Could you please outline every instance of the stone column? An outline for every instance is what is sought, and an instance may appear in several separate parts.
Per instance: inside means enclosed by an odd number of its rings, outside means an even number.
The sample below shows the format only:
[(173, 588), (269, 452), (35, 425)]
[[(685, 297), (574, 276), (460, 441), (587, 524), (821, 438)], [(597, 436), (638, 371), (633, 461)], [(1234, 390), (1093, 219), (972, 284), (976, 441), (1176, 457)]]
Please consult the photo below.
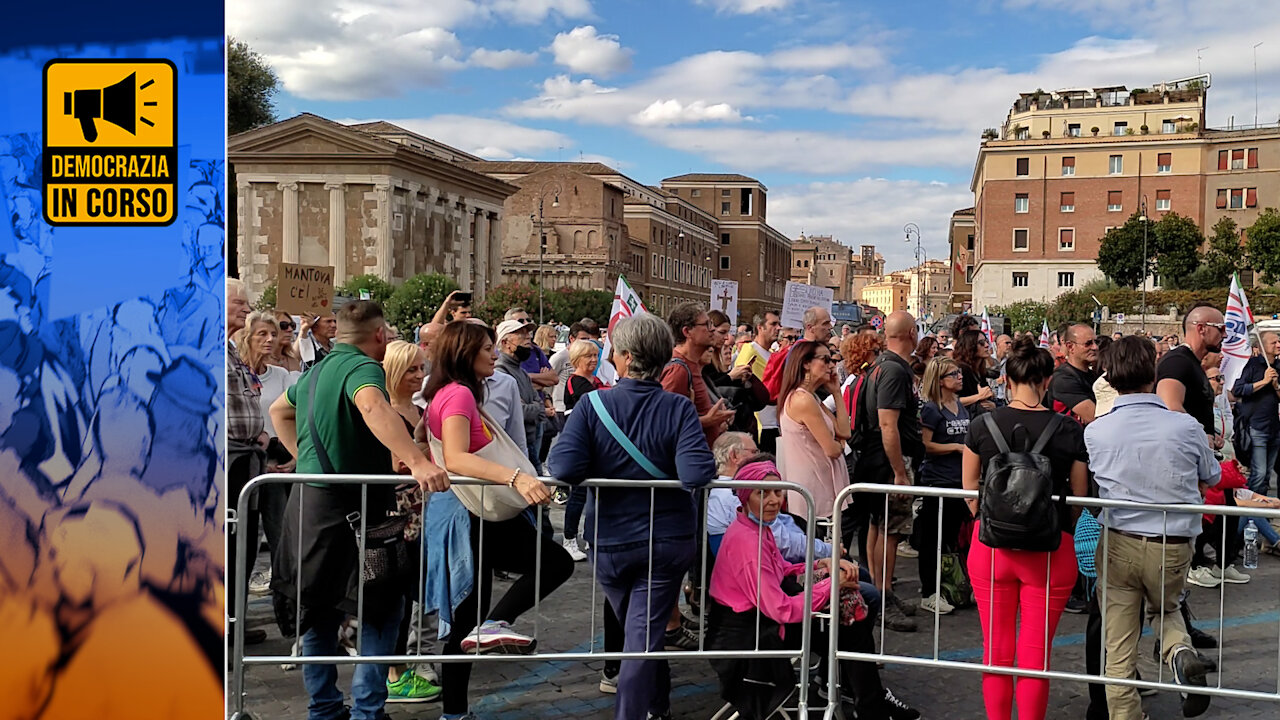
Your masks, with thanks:
[(255, 201), (256, 195), (250, 182), (242, 180), (237, 180), (237, 206), (236, 210), (239, 220), (237, 224), (237, 265), (241, 279), (251, 279), (255, 284), (261, 282), (261, 278), (253, 277), (254, 267), (253, 259), (257, 249), (253, 243), (259, 223)]
[(464, 203), (460, 220), (461, 226), (459, 264), (459, 281), (464, 291), (474, 292), (476, 285), (474, 276), (476, 263), (474, 259), (478, 249), (472, 222), (475, 221), (477, 208), (469, 203)]
[[(440, 222), (435, 219), (435, 215), (440, 212), (439, 201), (441, 194), (439, 188), (431, 187), (428, 191), (427, 209), (428, 219), (432, 229), (431, 253), (433, 260), (441, 255), (441, 235)], [(435, 268), (436, 271), (442, 271), (442, 268)]]
[(298, 263), (300, 254), (299, 237), (299, 216), (297, 191), (299, 186), (298, 182), (282, 182), (277, 184), (278, 189), (283, 192), (283, 200), (282, 223), (283, 231), (281, 261), (287, 263)]
[(503, 282), (502, 277), (503, 249), (504, 237), (502, 227), (502, 214), (498, 212), (492, 212), (488, 224), (490, 238), (489, 249), (490, 253), (489, 260), (490, 283), (491, 287), (495, 287)]
[(465, 278), (460, 271), (460, 260), (461, 250), (459, 242), (460, 237), (461, 211), (458, 205), (461, 195), (454, 193), (444, 193), (443, 216), (450, 224), (444, 232), (448, 235), (444, 239), (443, 249), (444, 255), (444, 273), (453, 275), (463, 290), (469, 291), (469, 278)]
[(378, 229), (376, 254), (378, 263), (375, 267), (375, 273), (388, 282), (392, 281), (392, 267), (391, 188), (389, 184), (378, 183), (374, 186), (378, 202)]
[(491, 245), (489, 212), (482, 210), (476, 215), (475, 248), (475, 257), (476, 261), (475, 274), (475, 291), (479, 299), (483, 301), (488, 289), (492, 286), (489, 273)]
[(347, 273), (346, 260), (347, 255), (345, 206), (345, 185), (341, 182), (331, 181), (325, 183), (324, 188), (329, 191), (329, 263), (334, 267), (334, 284), (338, 285), (345, 282)]
[(407, 191), (406, 205), (408, 216), (406, 227), (406, 236), (408, 240), (405, 251), (405, 267), (402, 274), (406, 279), (416, 274), (416, 249), (419, 242), (415, 232), (416, 204), (421, 187), (420, 183), (409, 182), (404, 185)]

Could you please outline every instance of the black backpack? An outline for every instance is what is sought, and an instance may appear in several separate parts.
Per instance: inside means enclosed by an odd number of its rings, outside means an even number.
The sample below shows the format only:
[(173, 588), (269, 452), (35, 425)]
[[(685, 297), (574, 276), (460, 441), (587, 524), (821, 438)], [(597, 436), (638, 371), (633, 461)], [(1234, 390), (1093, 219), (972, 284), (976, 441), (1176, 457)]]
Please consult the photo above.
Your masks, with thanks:
[[(989, 412), (981, 418), (990, 432), (1000, 454), (991, 458), (985, 470), (980, 505), (980, 541), (991, 548), (1045, 552), (1057, 551), (1061, 541), (1059, 510), (1052, 497), (1054, 488), (1050, 459), (1043, 454), (1044, 449), (1063, 421), (1061, 415), (1052, 413), (1047, 426), (1030, 450), (1012, 451), (992, 416)], [(1011, 435), (1016, 435), (1018, 424)]]

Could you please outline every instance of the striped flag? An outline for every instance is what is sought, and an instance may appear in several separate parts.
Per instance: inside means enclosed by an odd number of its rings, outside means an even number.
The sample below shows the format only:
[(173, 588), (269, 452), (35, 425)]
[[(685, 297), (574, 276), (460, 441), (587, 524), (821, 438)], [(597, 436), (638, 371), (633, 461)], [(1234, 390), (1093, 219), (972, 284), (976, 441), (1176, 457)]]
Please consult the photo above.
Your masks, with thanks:
[(610, 338), (617, 322), (632, 315), (648, 313), (640, 297), (629, 284), (621, 274), (618, 279), (608, 325), (608, 332), (605, 337), (596, 373), (597, 377), (607, 385), (616, 384), (618, 378), (616, 370), (608, 360), (611, 355), (611, 342)]
[(963, 276), (964, 274), (964, 263), (966, 252), (964, 248), (957, 248), (956, 258), (955, 259), (954, 268), (957, 274)]
[(987, 310), (984, 306), (980, 328), (980, 330), (987, 338), (990, 345), (994, 346), (994, 341), (995, 341), (992, 329)]
[(1251, 356), (1249, 333), (1250, 327), (1255, 323), (1249, 304), (1239, 281), (1238, 275), (1233, 275), (1224, 321), (1226, 336), (1222, 344), (1222, 359), (1220, 368), (1224, 378), (1224, 387), (1231, 388)]
[(1047, 324), (1047, 319), (1042, 321), (1042, 332), (1039, 341), (1039, 348), (1050, 349), (1050, 333)]

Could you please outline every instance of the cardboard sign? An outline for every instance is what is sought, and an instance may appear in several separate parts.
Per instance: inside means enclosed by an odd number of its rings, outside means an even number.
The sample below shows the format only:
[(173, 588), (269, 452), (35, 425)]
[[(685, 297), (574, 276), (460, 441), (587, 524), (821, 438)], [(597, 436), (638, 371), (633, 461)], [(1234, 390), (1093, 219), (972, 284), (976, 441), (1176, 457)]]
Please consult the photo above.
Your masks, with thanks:
[(728, 317), (731, 324), (736, 326), (738, 319), (738, 282), (730, 280), (715, 279), (711, 280), (710, 300), (710, 308), (722, 312)]
[(827, 288), (816, 287), (800, 283), (788, 281), (785, 287), (782, 311), (780, 318), (782, 327), (797, 328), (803, 328), (803, 314), (809, 307), (822, 307), (830, 312), (833, 304), (834, 296), (834, 291)]
[(292, 314), (315, 316), (333, 312), (334, 289), (333, 280), (334, 268), (330, 266), (314, 266), (286, 263), (281, 263), (277, 279), (277, 308)]

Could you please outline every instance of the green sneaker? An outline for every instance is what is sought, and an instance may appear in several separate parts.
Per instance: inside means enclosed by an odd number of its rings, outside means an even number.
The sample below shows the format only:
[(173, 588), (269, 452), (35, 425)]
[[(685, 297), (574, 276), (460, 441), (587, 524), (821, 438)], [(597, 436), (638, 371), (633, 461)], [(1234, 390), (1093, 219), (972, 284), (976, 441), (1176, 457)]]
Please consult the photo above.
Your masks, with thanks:
[(386, 703), (417, 703), (434, 701), (439, 699), (442, 692), (441, 688), (415, 673), (414, 669), (409, 669), (395, 682), (387, 681), (388, 696)]

